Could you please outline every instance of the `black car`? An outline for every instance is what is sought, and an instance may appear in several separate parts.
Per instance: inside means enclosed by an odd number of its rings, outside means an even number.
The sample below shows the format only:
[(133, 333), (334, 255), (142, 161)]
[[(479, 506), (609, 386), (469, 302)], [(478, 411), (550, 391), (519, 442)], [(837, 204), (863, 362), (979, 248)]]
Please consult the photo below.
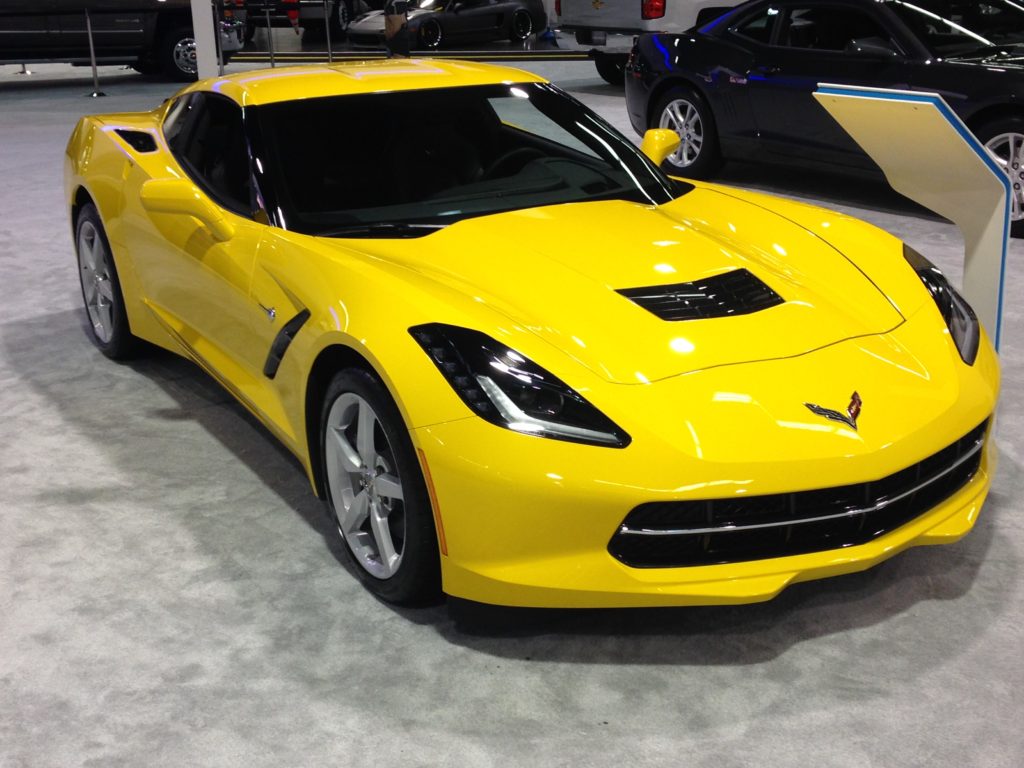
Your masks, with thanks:
[[(88, 9), (97, 61), (102, 64), (128, 64), (145, 73), (161, 72), (172, 79), (188, 80), (197, 78), (196, 47), (193, 31), (190, 0), (1, 0), (0, 5), (0, 62), (58, 61), (81, 65), (90, 63), (90, 49), (86, 17)], [(241, 48), (244, 26), (233, 18), (233, 7), (219, 7), (220, 44), (225, 60)]]
[(702, 26), (683, 34), (650, 34), (639, 37), (627, 64), (626, 93), (630, 121), (638, 133), (652, 127), (669, 127), (680, 133), (681, 145), (666, 167), (676, 174), (697, 178), (708, 178), (724, 159), (822, 163), (853, 169), (879, 170), (831, 116), (811, 97), (819, 82), (938, 92), (1009, 173), (1015, 190), (1012, 212), (1015, 234), (1024, 226), (1024, 167), (1024, 6), (1011, 0), (913, 0), (753, 0)]

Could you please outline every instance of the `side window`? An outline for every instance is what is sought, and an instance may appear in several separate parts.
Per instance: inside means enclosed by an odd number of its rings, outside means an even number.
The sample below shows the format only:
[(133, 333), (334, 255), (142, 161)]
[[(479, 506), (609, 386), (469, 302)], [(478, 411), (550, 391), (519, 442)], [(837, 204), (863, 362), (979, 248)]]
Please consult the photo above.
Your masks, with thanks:
[(780, 12), (777, 7), (770, 6), (740, 21), (732, 30), (734, 33), (756, 42), (766, 45), (771, 44), (772, 32)]
[(198, 92), (184, 97), (170, 109), (164, 124), (164, 133), (172, 152), (191, 178), (224, 207), (246, 216), (252, 216), (252, 202), (249, 158), (241, 108), (229, 99), (217, 95)]
[(854, 52), (864, 43), (896, 50), (888, 33), (875, 19), (859, 10), (845, 7), (825, 7), (805, 8), (793, 7), (783, 23), (779, 44), (787, 47), (836, 52)]

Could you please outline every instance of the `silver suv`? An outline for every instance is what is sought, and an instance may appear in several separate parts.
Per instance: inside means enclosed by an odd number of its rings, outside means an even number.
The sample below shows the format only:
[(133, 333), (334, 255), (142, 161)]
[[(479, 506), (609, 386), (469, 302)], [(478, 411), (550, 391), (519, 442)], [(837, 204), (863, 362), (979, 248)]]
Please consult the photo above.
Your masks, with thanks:
[[(647, 32), (682, 32), (700, 24), (709, 22), (740, 2), (740, 0), (555, 0), (555, 9), (561, 33), (574, 33), (575, 44), (589, 51), (602, 78), (611, 84), (622, 85), (624, 81), (624, 69), (634, 36)], [(574, 43), (563, 34), (559, 39), (559, 45)]]

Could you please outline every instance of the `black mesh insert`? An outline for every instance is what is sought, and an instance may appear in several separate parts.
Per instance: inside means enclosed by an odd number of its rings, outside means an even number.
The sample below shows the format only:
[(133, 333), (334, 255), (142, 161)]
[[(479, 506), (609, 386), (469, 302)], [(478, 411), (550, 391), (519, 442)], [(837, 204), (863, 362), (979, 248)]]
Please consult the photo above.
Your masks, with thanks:
[[(628, 566), (645, 568), (693, 566), (731, 563), (815, 552), (863, 544), (908, 523), (949, 498), (973, 477), (980, 466), (982, 441), (989, 421), (985, 421), (959, 440), (913, 466), (873, 482), (785, 494), (693, 501), (644, 503), (631, 511), (609, 543), (609, 552)], [(623, 531), (676, 532), (662, 535), (627, 533)], [(820, 521), (813, 518), (841, 515)]]
[(741, 268), (697, 281), (671, 285), (624, 289), (616, 291), (663, 320), (676, 321), (713, 318), (753, 313), (783, 303), (783, 299), (777, 293), (746, 269)]

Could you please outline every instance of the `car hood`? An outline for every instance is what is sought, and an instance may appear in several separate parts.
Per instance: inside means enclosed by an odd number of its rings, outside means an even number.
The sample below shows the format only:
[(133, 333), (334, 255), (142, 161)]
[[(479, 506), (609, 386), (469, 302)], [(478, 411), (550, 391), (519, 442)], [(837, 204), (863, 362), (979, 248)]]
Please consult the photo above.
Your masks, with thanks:
[[(878, 288), (848, 259), (815, 234), (766, 209), (716, 191), (699, 188), (668, 204), (656, 207), (615, 200), (565, 204), (466, 219), (426, 237), (403, 240), (343, 240), (344, 246), (410, 268), (490, 307), (549, 342), (603, 378), (616, 383), (644, 383), (715, 366), (794, 356), (853, 337), (887, 332), (904, 320)], [(783, 303), (750, 313), (680, 321), (664, 320), (616, 291), (698, 281), (737, 269), (746, 269), (782, 297)]]

